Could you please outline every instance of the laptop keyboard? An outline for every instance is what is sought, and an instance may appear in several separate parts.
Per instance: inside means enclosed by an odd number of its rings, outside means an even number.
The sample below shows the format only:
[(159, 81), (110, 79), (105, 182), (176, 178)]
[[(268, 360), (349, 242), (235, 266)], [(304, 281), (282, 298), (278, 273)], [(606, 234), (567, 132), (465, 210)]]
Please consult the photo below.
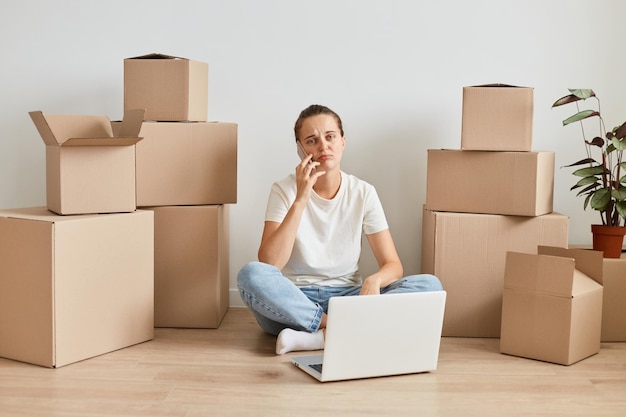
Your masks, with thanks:
[(311, 364), (308, 366), (320, 373), (322, 372), (322, 363), (317, 363), (319, 364)]

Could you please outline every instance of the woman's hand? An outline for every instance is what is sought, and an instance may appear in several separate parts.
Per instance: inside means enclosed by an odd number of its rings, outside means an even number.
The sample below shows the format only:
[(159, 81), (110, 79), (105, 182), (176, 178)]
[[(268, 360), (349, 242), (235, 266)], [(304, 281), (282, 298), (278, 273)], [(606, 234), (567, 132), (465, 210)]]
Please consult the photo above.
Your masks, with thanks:
[(368, 277), (364, 280), (360, 291), (360, 295), (379, 295), (381, 286), (380, 284), (380, 280), (375, 274)]
[(360, 293), (360, 295), (375, 295), (380, 294), (380, 289), (385, 287), (402, 277), (403, 271), (402, 264), (398, 256), (389, 228), (378, 233), (367, 235), (368, 241), (379, 266), (379, 271), (371, 275), (364, 279)]
[(312, 160), (313, 155), (309, 153), (296, 168), (296, 183), (297, 191), (295, 200), (307, 203), (310, 198), (312, 189), (319, 177), (325, 174), (325, 171), (319, 171), (316, 169), (321, 163)]

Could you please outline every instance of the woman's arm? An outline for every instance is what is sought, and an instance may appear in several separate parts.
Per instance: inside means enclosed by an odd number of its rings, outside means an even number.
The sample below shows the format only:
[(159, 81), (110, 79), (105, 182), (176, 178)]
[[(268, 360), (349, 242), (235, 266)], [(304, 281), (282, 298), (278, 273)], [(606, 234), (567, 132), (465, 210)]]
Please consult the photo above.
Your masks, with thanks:
[(403, 268), (395, 247), (390, 231), (387, 229), (380, 232), (368, 235), (367, 238), (370, 246), (379, 266), (379, 271), (369, 276), (364, 280), (360, 294), (367, 295), (380, 294), (380, 289), (385, 287), (403, 276)]
[(282, 269), (288, 261), (291, 255), (301, 217), (305, 207), (310, 198), (313, 186), (319, 177), (325, 174), (325, 171), (312, 172), (314, 168), (318, 166), (318, 162), (308, 163), (311, 159), (312, 155), (308, 155), (296, 168), (296, 196), (294, 201), (281, 223), (269, 221), (265, 222), (260, 246), (258, 252), (258, 261), (273, 265), (279, 269)]
[(290, 208), (282, 223), (267, 221), (265, 223), (258, 255), (258, 261), (273, 265), (279, 269), (282, 269), (290, 258), (295, 240), (297, 230), (305, 204), (295, 202)]

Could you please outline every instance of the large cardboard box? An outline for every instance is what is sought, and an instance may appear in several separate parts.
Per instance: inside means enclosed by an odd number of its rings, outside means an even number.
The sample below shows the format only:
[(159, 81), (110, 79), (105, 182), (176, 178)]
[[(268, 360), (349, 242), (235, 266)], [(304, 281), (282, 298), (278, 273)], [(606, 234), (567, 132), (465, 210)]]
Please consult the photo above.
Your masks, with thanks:
[(214, 205), (212, 206), (186, 206), (149, 208), (154, 212), (155, 224), (155, 327), (218, 328), (229, 306), (229, 205)]
[(540, 247), (537, 254), (511, 252), (507, 254), (504, 284), (501, 339), (500, 348), (502, 353), (566, 365), (572, 364), (597, 353), (600, 349), (603, 288), (601, 284), (603, 267), (602, 252), (550, 247)]
[(553, 212), (554, 165), (555, 161), (554, 152), (545, 151), (535, 152), (497, 152), (450, 150), (438, 150), (432, 149), (427, 151), (427, 180), (426, 205), (429, 210), (443, 211), (528, 216), (538, 216)]
[(135, 144), (140, 141), (139, 132), (145, 110), (130, 110), (125, 113), (123, 121), (114, 136), (110, 120), (105, 116), (67, 115), (45, 115), (40, 111), (34, 111), (29, 113), (46, 146), (46, 188), (48, 209), (58, 214), (81, 214), (127, 212), (136, 210), (135, 187)]
[[(140, 132), (144, 139), (137, 145), (136, 169), (137, 187), (137, 207), (184, 205), (207, 205), (228, 204), (237, 203), (237, 123), (216, 123), (144, 122)], [(114, 130), (120, 127), (119, 123), (113, 122)]]
[(507, 251), (515, 251), (531, 253), (536, 252), (538, 245), (567, 246), (569, 217), (556, 213), (552, 213), (536, 217), (510, 216), (444, 212), (432, 211), (425, 209), (423, 213), (422, 236), (422, 272), (436, 275), (448, 293), (443, 328), (443, 336), (476, 337), (499, 337), (500, 333), (503, 285), (506, 255)]
[(163, 121), (207, 121), (208, 105), (208, 64), (183, 58), (156, 53), (124, 59), (124, 109), (146, 108), (146, 120)]
[(532, 145), (533, 115), (534, 105), (533, 88), (515, 86), (503, 84), (489, 84), (485, 85), (463, 87), (462, 123), (461, 148), (465, 150), (510, 151), (531, 151)]
[(154, 272), (153, 213), (147, 210), (120, 214), (58, 216), (41, 207), (0, 211), (0, 356), (47, 367), (59, 367), (152, 339), (154, 326)]

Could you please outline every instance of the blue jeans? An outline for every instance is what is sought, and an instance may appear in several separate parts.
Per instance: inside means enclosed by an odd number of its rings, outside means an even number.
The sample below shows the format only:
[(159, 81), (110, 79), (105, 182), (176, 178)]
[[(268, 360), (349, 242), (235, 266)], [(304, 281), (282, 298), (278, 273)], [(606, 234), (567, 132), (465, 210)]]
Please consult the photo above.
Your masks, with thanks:
[[(314, 332), (319, 329), (322, 318), (322, 314), (327, 312), (329, 298), (337, 296), (351, 296), (358, 295), (361, 290), (361, 286), (344, 286), (338, 287), (320, 286), (298, 287), (281, 273), (279, 269), (271, 265), (259, 262), (251, 262), (243, 267), (238, 274), (238, 286), (241, 297), (244, 302), (251, 310), (262, 329), (270, 334), (276, 335), (285, 328)], [(443, 290), (440, 282), (435, 276), (426, 274), (404, 277), (381, 289), (381, 294), (434, 291)]]

